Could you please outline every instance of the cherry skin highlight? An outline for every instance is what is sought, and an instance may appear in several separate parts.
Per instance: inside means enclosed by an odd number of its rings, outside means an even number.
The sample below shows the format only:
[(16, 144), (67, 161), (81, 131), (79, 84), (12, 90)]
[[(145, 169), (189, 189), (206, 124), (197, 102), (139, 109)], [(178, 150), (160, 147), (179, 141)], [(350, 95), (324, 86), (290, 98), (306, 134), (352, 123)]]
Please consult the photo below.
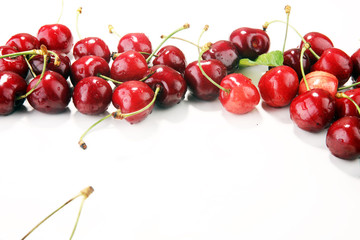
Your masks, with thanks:
[(73, 37), (71, 32), (69, 28), (64, 25), (60, 24), (48, 24), (50, 25), (45, 25), (41, 27), (38, 31), (37, 38), (39, 39), (40, 45), (43, 44), (50, 50), (56, 50), (63, 53), (68, 54), (71, 50), (73, 46)]
[(26, 51), (34, 49), (39, 49), (40, 47), (40, 43), (38, 39), (30, 34), (26, 33), (21, 33), (14, 35), (7, 41), (6, 45), (15, 48), (18, 52)]
[(100, 57), (105, 59), (105, 61), (109, 63), (111, 56), (110, 57), (111, 54), (109, 49), (105, 42), (101, 39), (97, 37), (88, 37), (78, 41), (74, 46), (73, 50), (73, 54), (75, 59), (76, 60), (84, 56), (88, 56), (91, 55)]
[(0, 74), (0, 115), (7, 115), (13, 112), (25, 102), (25, 98), (19, 100), (16, 98), (23, 95), (26, 93), (27, 85), (26, 81), (19, 75), (15, 73), (7, 71), (1, 71)]
[(220, 40), (212, 44), (209, 50), (203, 53), (202, 57), (204, 60), (215, 59), (219, 60), (220, 61), (224, 64), (228, 71), (232, 71), (233, 70), (238, 66), (240, 58), (239, 54), (235, 46), (232, 42), (225, 40)]
[(186, 59), (184, 54), (180, 49), (175, 46), (169, 45), (163, 47), (156, 53), (156, 57), (154, 58), (152, 62), (154, 66), (157, 65), (165, 65), (170, 67), (182, 74), (184, 74), (185, 70), (187, 64)]
[[(28, 67), (26, 62), (23, 56), (17, 56), (19, 57), (11, 58), (9, 57), (0, 59), (0, 72), (3, 71), (8, 71), (13, 72), (18, 74), (25, 79), (28, 73)], [(9, 46), (0, 46), (0, 55), (4, 55), (11, 54), (19, 52), (13, 48)]]
[[(326, 49), (334, 47), (334, 46), (331, 40), (325, 35), (321, 33), (317, 32), (309, 32), (303, 37), (305, 41), (309, 43), (313, 51), (319, 56), (321, 56)], [(311, 65), (315, 63), (317, 59), (308, 49), (304, 52), (309, 56)], [(304, 45), (304, 41), (301, 41), (300, 46), (299, 48), (302, 49)]]

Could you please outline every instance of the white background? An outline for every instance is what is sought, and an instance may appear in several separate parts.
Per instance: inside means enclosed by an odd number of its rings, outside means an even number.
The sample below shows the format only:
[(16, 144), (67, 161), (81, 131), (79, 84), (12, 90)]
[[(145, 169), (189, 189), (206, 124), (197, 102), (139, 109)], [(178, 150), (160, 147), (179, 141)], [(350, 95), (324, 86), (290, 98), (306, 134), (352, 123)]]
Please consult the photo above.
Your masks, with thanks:
[[(191, 97), (170, 109), (155, 108), (152, 114), (140, 124), (131, 125), (126, 122), (109, 119), (101, 124), (85, 138), (89, 148), (84, 152), (77, 144), (79, 137), (100, 116), (86, 116), (78, 113), (71, 102), (67, 113), (48, 115), (33, 110), (29, 104), (25, 103), (26, 108), (0, 119), (0, 240), (20, 239), (39, 221), (86, 186), (91, 185), (96, 190), (86, 202), (74, 239), (124, 239), (129, 240), (148, 239), (197, 240), (234, 239), (261, 240), (265, 239), (278, 240), (359, 239), (360, 193), (360, 160), (345, 161), (332, 156), (325, 146), (326, 131), (316, 134), (308, 133), (298, 129), (290, 120), (288, 107), (276, 110), (261, 103), (249, 114), (238, 116), (226, 112), (218, 101), (202, 102)], [(119, 33), (144, 32), (150, 37), (154, 48), (160, 43), (160, 35), (169, 33), (188, 22), (192, 27), (176, 35), (196, 42), (203, 25), (209, 24), (211, 29), (203, 36), (202, 43), (227, 39), (232, 31), (242, 26), (260, 28), (264, 22), (276, 19), (285, 20), (284, 6), (289, 3), (292, 7), (290, 22), (303, 34), (312, 31), (319, 31), (331, 38), (335, 46), (342, 49), (350, 55), (360, 47), (360, 32), (358, 28), (358, 2), (351, 0), (329, 1), (189, 1), (69, 1), (65, 0), (64, 14), (60, 22), (69, 26), (77, 42), (75, 23), (76, 9), (82, 5), (83, 13), (80, 17), (79, 28), (83, 37), (96, 36), (106, 41), (112, 52), (116, 50), (118, 38), (108, 33), (107, 25), (112, 24)], [(0, 44), (4, 45), (9, 38), (16, 33), (25, 32), (35, 35), (42, 25), (56, 22), (60, 11), (61, 1), (36, 0), (28, 1), (2, 1)], [(80, 203), (78, 199), (59, 212), (32, 234), (27, 239), (67, 239), (70, 235)], [(285, 27), (281, 24), (274, 24), (267, 29), (271, 39), (271, 50), (281, 50)], [(188, 62), (195, 60), (197, 51), (193, 46), (173, 40), (168, 43), (177, 45), (185, 52)], [(256, 82), (267, 68), (257, 67), (243, 71)], [(290, 29), (287, 48), (296, 47), (300, 41), (299, 37)]]

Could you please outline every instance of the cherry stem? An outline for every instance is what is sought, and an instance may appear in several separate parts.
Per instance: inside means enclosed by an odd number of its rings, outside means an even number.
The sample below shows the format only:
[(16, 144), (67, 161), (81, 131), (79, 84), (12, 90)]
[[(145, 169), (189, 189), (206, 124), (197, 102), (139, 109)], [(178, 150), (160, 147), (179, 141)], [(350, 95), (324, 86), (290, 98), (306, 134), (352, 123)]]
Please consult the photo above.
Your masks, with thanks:
[(73, 237), (75, 233), (80, 217), (84, 203), (86, 199), (86, 197), (83, 197), (82, 201), (81, 202), (81, 203), (77, 217), (73, 230), (69, 239), (71, 240)]
[(180, 28), (171, 33), (170, 35), (166, 36), (166, 37), (158, 46), (150, 55), (146, 60), (147, 63), (149, 63), (152, 58), (165, 42), (175, 34), (178, 32), (179, 32), (185, 29), (187, 29), (191, 26), (187, 23), (185, 24)]
[(110, 81), (117, 84), (122, 84), (123, 82), (118, 81), (111, 78), (107, 76), (103, 75), (99, 73), (98, 75), (97, 73), (97, 76), (105, 80)]
[(292, 8), (288, 5), (285, 6), (285, 10), (287, 17), (286, 26), (285, 37), (283, 47), (283, 51), (282, 51), (284, 54), (286, 44), (288, 31), (289, 23), (289, 18), (291, 9)]
[(78, 24), (79, 16), (82, 12), (82, 7), (80, 7), (77, 9), (76, 20), (76, 28), (77, 34), (79, 39), (83, 39), (82, 38), (79, 31)]
[(59, 66), (60, 64), (60, 59), (58, 54), (53, 51), (47, 50), (46, 46), (45, 45), (41, 45), (40, 49), (36, 49), (25, 51), (19, 52), (3, 55), (0, 56), (0, 59), (9, 57), (10, 58), (14, 58), (20, 56), (27, 56), (31, 55), (32, 56), (28, 59), (29, 61), (36, 55), (46, 55), (50, 54), (55, 56), (54, 66)]
[(62, 0), (61, 7), (60, 16), (58, 18), (57, 23), (59, 23), (61, 19), (63, 14), (64, 4), (64, 0)]
[[(198, 48), (199, 50), (201, 47), (195, 43), (188, 40), (182, 38), (176, 37), (172, 36), (174, 37), (169, 38), (172, 39), (174, 39), (183, 41), (188, 43)], [(166, 35), (162, 35), (161, 38), (165, 38), (167, 37)]]
[(305, 72), (304, 73), (303, 59), (305, 51), (309, 48), (309, 44), (307, 43), (305, 43), (305, 44), (301, 50), (300, 59), (300, 67), (303, 78), (303, 80), (305, 84), (307, 91), (311, 90), (310, 89), (308, 83), (306, 79)]
[(28, 67), (33, 78), (37, 77), (36, 76), (36, 75), (29, 61), (25, 56), (24, 58)]
[(339, 92), (334, 95), (338, 98), (345, 98), (352, 102), (355, 106), (360, 116), (360, 108), (358, 104), (350, 97), (344, 93), (340, 92)]
[(360, 85), (360, 82), (357, 82), (350, 85), (346, 86), (345, 86), (338, 88), (338, 91), (351, 88), (356, 86)]
[(114, 28), (110, 23), (108, 26), (109, 33), (117, 35), (120, 39), (121, 37), (121, 35), (117, 33), (114, 29)]

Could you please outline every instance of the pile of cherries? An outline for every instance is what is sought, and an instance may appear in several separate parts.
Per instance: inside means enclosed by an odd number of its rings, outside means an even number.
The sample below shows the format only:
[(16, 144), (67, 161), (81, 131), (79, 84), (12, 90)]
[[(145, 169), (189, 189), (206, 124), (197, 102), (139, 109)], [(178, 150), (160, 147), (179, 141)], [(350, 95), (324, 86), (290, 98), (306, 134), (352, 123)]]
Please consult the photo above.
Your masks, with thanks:
[[(72, 34), (68, 27), (61, 24), (43, 25), (39, 30), (36, 37), (26, 33), (20, 33), (12, 36), (0, 50), (0, 115), (7, 115), (19, 108), (26, 99), (33, 108), (44, 113), (59, 113), (66, 109), (71, 99), (79, 112), (92, 115), (105, 113), (111, 103), (117, 110), (94, 124), (91, 128), (106, 118), (124, 119), (133, 124), (144, 120), (151, 112), (155, 104), (163, 108), (170, 108), (183, 100), (188, 89), (196, 98), (206, 101), (218, 99), (226, 110), (235, 114), (244, 114), (253, 110), (259, 104), (260, 99), (270, 106), (278, 108), (290, 105), (290, 117), (299, 128), (311, 132), (318, 132), (328, 128), (326, 144), (333, 155), (345, 159), (354, 159), (360, 157), (360, 89), (357, 84), (360, 80), (360, 48), (351, 57), (335, 46), (329, 38), (319, 32), (311, 32), (302, 37), (299, 47), (283, 51), (283, 65), (271, 66), (260, 80), (258, 86), (254, 85), (250, 79), (239, 72), (239, 59), (255, 61), (264, 54), (269, 54), (270, 38), (266, 31), (268, 24), (261, 29), (243, 27), (235, 30), (230, 34), (229, 39), (206, 44), (202, 47), (195, 43), (199, 52), (199, 58), (188, 65), (184, 53), (174, 45), (163, 45), (172, 35), (189, 27), (188, 23), (172, 33), (154, 51), (148, 37), (143, 33), (128, 33), (120, 38), (116, 53), (111, 53), (106, 43), (98, 37), (85, 37), (74, 44)], [(83, 138), (88, 131), (79, 140), (80, 147), (86, 148)], [(70, 61), (68, 54), (73, 54), (74, 62)], [(66, 80), (70, 78), (71, 84)]]

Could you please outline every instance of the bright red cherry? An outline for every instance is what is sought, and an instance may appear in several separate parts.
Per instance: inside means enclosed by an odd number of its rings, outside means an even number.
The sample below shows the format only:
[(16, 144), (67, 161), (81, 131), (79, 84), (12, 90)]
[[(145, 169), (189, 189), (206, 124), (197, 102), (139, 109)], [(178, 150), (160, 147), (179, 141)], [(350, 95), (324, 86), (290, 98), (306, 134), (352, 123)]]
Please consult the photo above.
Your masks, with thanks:
[[(321, 56), (326, 49), (334, 47), (334, 46), (331, 40), (325, 35), (321, 33), (317, 32), (309, 32), (303, 37), (305, 41), (309, 43), (313, 51), (319, 56)], [(308, 56), (310, 59), (311, 64), (314, 64), (317, 60), (317, 58), (309, 51), (311, 50), (306, 50), (305, 52)], [(304, 42), (302, 40), (300, 44), (300, 50), (304, 46)]]
[(74, 62), (71, 66), (71, 76), (70, 74), (71, 81), (74, 87), (81, 79), (92, 76), (96, 76), (99, 74), (103, 75), (108, 77), (110, 74), (110, 68), (107, 62), (103, 58), (96, 56), (83, 56)]
[(97, 37), (88, 37), (78, 41), (74, 46), (73, 50), (73, 54), (76, 61), (78, 59), (81, 57), (91, 55), (101, 57), (105, 59), (108, 63), (110, 60), (111, 54), (109, 49), (106, 43), (101, 39)]
[(331, 94), (325, 90), (321, 89), (312, 89), (298, 96), (291, 102), (290, 107), (290, 117), (295, 124), (300, 128), (306, 131), (313, 132), (318, 132), (324, 129), (329, 126), (332, 121), (334, 117), (335, 109), (335, 101)]
[(7, 71), (1, 71), (0, 74), (0, 115), (7, 115), (13, 112), (17, 108), (23, 104), (25, 98), (18, 99), (16, 98), (23, 95), (26, 93), (27, 85), (26, 81), (19, 75), (15, 73)]
[(146, 53), (148, 54), (143, 54), (144, 58), (146, 59), (152, 52), (152, 46), (150, 41), (148, 37), (143, 33), (129, 33), (125, 35), (119, 40), (119, 42), (117, 48), (119, 53), (122, 53), (131, 50), (138, 52)]
[(235, 46), (232, 42), (225, 40), (220, 40), (212, 44), (209, 50), (203, 53), (202, 57), (204, 60), (215, 59), (219, 60), (220, 61), (224, 64), (228, 71), (231, 71), (238, 66), (239, 61), (240, 57), (238, 52)]
[[(338, 81), (336, 77), (332, 74), (327, 72), (321, 71), (315, 71), (310, 73), (305, 76), (309, 87), (311, 89), (319, 88), (323, 89), (327, 91), (334, 97), (338, 90)], [(306, 92), (307, 90), (304, 80), (302, 79), (299, 86), (299, 92), (298, 94), (300, 95)]]
[(253, 110), (258, 104), (260, 100), (260, 96), (259, 92), (256, 87), (249, 78), (239, 73), (234, 73), (228, 75), (224, 77), (220, 84), (223, 88), (227, 89), (231, 92), (227, 92), (222, 90), (220, 92), (219, 99), (225, 109), (230, 112), (236, 114), (244, 114), (249, 112)]
[[(346, 98), (336, 98), (335, 104), (335, 108), (336, 108), (335, 114), (338, 119), (347, 116), (353, 116), (360, 117), (360, 115), (355, 105), (351, 101)], [(356, 104), (360, 105), (360, 88), (356, 88), (358, 89), (352, 89), (344, 92), (347, 96), (354, 100)]]
[[(65, 111), (71, 99), (71, 95), (70, 88), (66, 80), (59, 73), (51, 71), (46, 71), (43, 78), (40, 83), (32, 93), (27, 97), (28, 101), (33, 108), (41, 112), (48, 113), (57, 113)], [(40, 74), (29, 83), (27, 88), (27, 92), (34, 88), (40, 77)]]
[(27, 33), (20, 33), (13, 36), (7, 41), (6, 45), (15, 48), (18, 52), (26, 51), (34, 49), (38, 49), (40, 48), (40, 44), (38, 39), (35, 37)]
[(37, 37), (40, 41), (40, 45), (43, 44), (50, 50), (56, 50), (63, 53), (68, 54), (71, 50), (73, 46), (73, 37), (71, 32), (69, 28), (64, 25), (60, 24), (51, 24), (49, 25), (45, 25), (40, 28), (38, 32)]
[[(18, 74), (25, 79), (28, 73), (28, 67), (26, 62), (23, 56), (19, 56), (14, 58), (10, 57), (0, 59), (0, 71), (10, 71)], [(19, 52), (13, 48), (14, 47), (6, 46), (0, 46), (0, 55), (6, 55), (11, 54)]]
[(170, 67), (182, 74), (184, 74), (187, 63), (186, 60), (184, 53), (178, 48), (176, 46), (168, 45), (163, 47), (156, 53), (156, 57), (153, 60), (153, 65), (165, 65)]
[[(190, 92), (196, 97), (202, 100), (209, 101), (216, 99), (219, 95), (219, 88), (209, 81), (202, 73), (198, 65), (198, 61), (194, 61), (187, 66), (185, 72), (184, 77), (188, 85)], [(209, 60), (202, 60), (201, 65), (205, 73), (212, 79), (216, 82), (220, 84), (221, 80), (226, 76), (227, 72), (226, 67), (220, 61), (215, 59)]]
[[(142, 109), (152, 102), (154, 96), (154, 92), (147, 84), (140, 81), (128, 81), (119, 85), (114, 91), (112, 98), (112, 102), (116, 109), (120, 109), (122, 114), (132, 113)], [(132, 124), (140, 122), (146, 118), (151, 112), (154, 106), (153, 104), (152, 106), (144, 111), (133, 116), (127, 117), (125, 118), (128, 122)]]
[(75, 87), (73, 93), (73, 102), (78, 111), (84, 114), (89, 114), (93, 115), (100, 114), (106, 111), (111, 101), (112, 97), (112, 89), (109, 83), (105, 80), (101, 78), (97, 77), (88, 77), (81, 80)]
[(351, 56), (351, 60), (353, 65), (352, 77), (355, 79), (357, 79), (360, 75), (360, 48)]
[(264, 102), (273, 107), (281, 107), (289, 105), (294, 97), (297, 95), (299, 85), (299, 81), (296, 72), (291, 67), (285, 66), (279, 66), (274, 68), (273, 68), (266, 72), (260, 79), (258, 86), (261, 96)]
[(243, 27), (235, 30), (231, 33), (230, 37), (230, 41), (234, 44), (237, 49), (239, 53), (241, 58), (248, 58), (254, 60), (260, 55), (268, 52), (270, 45), (270, 39), (266, 32), (260, 29), (249, 28), (247, 27)]
[[(302, 79), (302, 75), (301, 71), (300, 62), (301, 49), (297, 48), (293, 48), (288, 50), (283, 53), (284, 60), (283, 65), (289, 66), (295, 70), (298, 76), (299, 80)], [(304, 73), (307, 74), (310, 72), (310, 66), (311, 68), (310, 61), (310, 60), (307, 54), (305, 52), (303, 58), (303, 63)]]
[(352, 160), (358, 158), (360, 155), (360, 118), (352, 116), (348, 116), (340, 119), (336, 121), (332, 124), (328, 130), (326, 138), (326, 144), (332, 154), (337, 157), (348, 160)]
[(334, 75), (335, 75), (339, 82), (338, 86), (341, 86), (345, 84), (351, 76), (353, 68), (351, 58), (343, 51), (339, 49), (335, 48), (327, 48), (322, 54), (319, 60), (312, 66), (311, 70), (314, 71), (323, 71), (328, 72)]
[(187, 89), (187, 85), (185, 80), (179, 72), (165, 65), (157, 65), (149, 68), (148, 74), (153, 74), (149, 78), (145, 80), (146, 85), (147, 83), (155, 92), (156, 86), (161, 86), (160, 91), (156, 98), (156, 102), (158, 106), (165, 107), (170, 107), (179, 103), (183, 99)]
[[(46, 66), (46, 70), (49, 70), (57, 72), (63, 76), (66, 80), (69, 77), (70, 73), (71, 62), (68, 56), (59, 52), (55, 51), (54, 52), (59, 56), (60, 60), (60, 65), (58, 66), (55, 65), (55, 56), (52, 54), (50, 54), (50, 58), (48, 58), (48, 61)], [(38, 56), (35, 56), (29, 61), (34, 72), (37, 75), (41, 74), (41, 73), (43, 69), (44, 57), (40, 55), (36, 55)]]

